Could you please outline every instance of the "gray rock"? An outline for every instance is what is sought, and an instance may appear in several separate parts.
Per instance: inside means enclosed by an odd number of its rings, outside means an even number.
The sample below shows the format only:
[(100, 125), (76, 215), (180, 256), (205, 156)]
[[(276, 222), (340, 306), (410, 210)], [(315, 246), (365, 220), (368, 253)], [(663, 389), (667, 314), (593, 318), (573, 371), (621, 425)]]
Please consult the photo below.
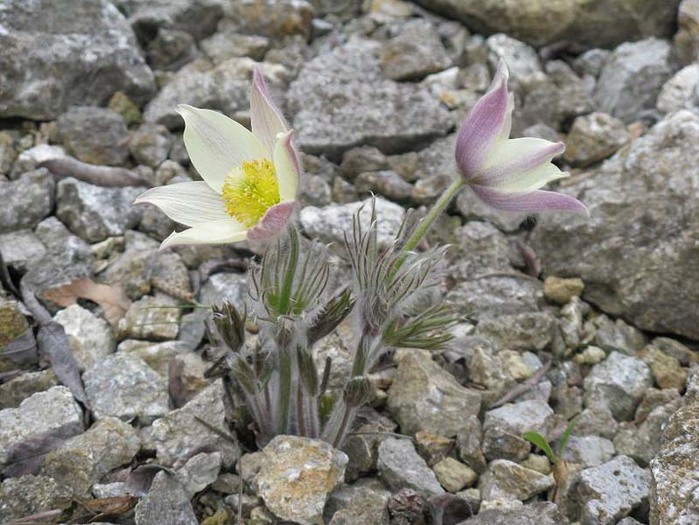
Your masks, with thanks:
[(230, 302), (240, 311), (244, 310), (248, 293), (247, 278), (244, 274), (224, 273), (219, 273), (210, 276), (200, 293), (200, 303), (208, 306), (219, 305), (225, 300)]
[(135, 509), (135, 519), (136, 525), (198, 525), (199, 521), (196, 517), (188, 496), (177, 479), (166, 472), (162, 471), (157, 473), (146, 496), (140, 500)]
[(378, 470), (382, 479), (389, 487), (394, 492), (402, 488), (410, 488), (426, 498), (445, 493), (434, 473), (417, 453), (411, 441), (407, 439), (388, 438), (379, 445), (378, 452)]
[(159, 294), (154, 297), (146, 296), (131, 304), (124, 318), (119, 321), (118, 332), (122, 338), (144, 339), (154, 341), (172, 340), (177, 338), (181, 311), (177, 301), (165, 295)]
[(176, 70), (192, 60), (198, 55), (193, 38), (190, 33), (177, 29), (171, 29), (160, 27), (155, 36), (148, 44), (146, 49), (148, 62), (151, 67), (156, 70)]
[(628, 420), (633, 418), (636, 407), (647, 389), (653, 385), (649, 367), (639, 359), (626, 356), (618, 352), (613, 352), (607, 359), (594, 367), (584, 381), (585, 397), (585, 402), (588, 407), (597, 405), (608, 406), (616, 419), (621, 420)]
[(453, 250), (449, 254), (452, 264), (450, 271), (451, 275), (458, 281), (473, 279), (486, 273), (511, 271), (510, 256), (510, 246), (508, 238), (497, 229), (489, 223), (477, 221), (469, 221), (464, 225), (457, 228), (454, 232), (454, 241)]
[[(695, 278), (695, 262), (699, 256), (695, 240), (698, 234), (692, 218), (698, 215), (696, 189), (699, 184), (695, 167), (699, 161), (695, 145), (699, 140), (699, 116), (681, 110), (660, 122), (647, 134), (606, 162), (590, 177), (565, 188), (572, 194), (581, 195), (591, 212), (590, 218), (572, 217), (541, 218), (528, 242), (541, 256), (547, 273), (580, 276), (586, 284), (585, 298), (611, 315), (625, 317), (638, 327), (658, 332), (675, 333), (699, 340), (699, 313), (695, 307), (699, 298), (699, 284)], [(662, 267), (662, 274), (648, 269)]]
[(333, 448), (325, 442), (296, 436), (277, 436), (263, 448), (264, 459), (259, 472), (255, 475), (254, 484), (258, 495), (264, 500), (266, 507), (282, 520), (292, 521), (301, 525), (313, 525), (321, 521), (323, 509), (328, 496), (342, 482), (348, 458), (346, 454)]
[(236, 461), (240, 454), (237, 444), (223, 437), (200, 423), (196, 418), (202, 419), (215, 428), (225, 432), (228, 427), (225, 418), (225, 410), (223, 400), (224, 388), (220, 379), (205, 389), (183, 407), (173, 411), (164, 417), (155, 421), (152, 427), (152, 438), (156, 448), (158, 461), (167, 466), (178, 466), (183, 464), (192, 457), (203, 450), (210, 452), (222, 452), (222, 464), (228, 468)]
[(520, 81), (525, 80), (532, 75), (542, 71), (541, 63), (535, 50), (525, 43), (503, 33), (499, 33), (489, 37), (486, 41), (486, 45), (488, 49), (497, 59), (502, 58), (506, 63), (509, 71), (513, 79)]
[(523, 525), (566, 525), (569, 523), (566, 517), (560, 513), (556, 504), (548, 502), (537, 502), (510, 510), (490, 509), (479, 512), (478, 515), (458, 524), (461, 525), (510, 525), (514, 524)]
[(158, 251), (157, 245), (154, 241), (153, 246), (142, 249), (129, 248), (120, 255), (114, 254), (105, 270), (100, 273), (100, 282), (107, 284), (121, 286), (128, 298), (132, 300), (139, 300), (152, 289), (151, 283), (155, 262), (161, 255)]
[(597, 406), (584, 409), (579, 415), (576, 420), (575, 431), (575, 435), (580, 436), (599, 436), (612, 441), (620, 425), (614, 418), (608, 406)]
[(205, 453), (203, 452), (194, 456), (185, 463), (177, 472), (176, 477), (190, 500), (196, 494), (215, 482), (219, 474), (221, 466), (221, 452)]
[(80, 0), (63, 5), (58, 10), (51, 0), (43, 0), (29, 5), (20, 0), (11, 0), (0, 13), (0, 24), (4, 29), (0, 38), (0, 82), (4, 89), (0, 98), (0, 116), (48, 120), (54, 118), (73, 105), (103, 105), (115, 91), (122, 91), (138, 102), (145, 102), (154, 92), (154, 78), (140, 53), (134, 36), (122, 14), (108, 0)]
[(519, 351), (534, 350), (544, 350), (551, 342), (555, 320), (550, 314), (542, 312), (533, 312), (485, 318), (479, 321), (475, 334), (489, 339), (497, 350), (515, 350)]
[(133, 208), (132, 204), (136, 197), (143, 192), (143, 188), (128, 187), (124, 188), (106, 188), (79, 181), (73, 178), (62, 179), (58, 184), (56, 199), (57, 203), (56, 216), (67, 225), (70, 230), (83, 239), (92, 243), (104, 240), (110, 236), (123, 235), (126, 229), (133, 227), (138, 221), (138, 211)]
[[(172, 145), (172, 139), (170, 134), (164, 126), (155, 125), (151, 123), (145, 123), (132, 133), (129, 145), (129, 150), (134, 159), (141, 164), (156, 168), (167, 159), (168, 154)], [(168, 181), (159, 181), (160, 184), (164, 184)]]
[(15, 269), (21, 272), (25, 272), (31, 267), (37, 264), (46, 253), (46, 249), (33, 232), (27, 229), (4, 234), (0, 234), (0, 252), (6, 265)]
[(129, 353), (137, 356), (145, 362), (154, 370), (163, 377), (168, 377), (168, 372), (169, 364), (173, 357), (184, 353), (190, 351), (188, 346), (178, 341), (170, 341), (159, 343), (154, 343), (147, 341), (128, 339), (120, 343), (117, 350), (119, 352)]
[(268, 38), (258, 35), (246, 35), (233, 31), (218, 31), (211, 36), (200, 42), (200, 47), (204, 54), (215, 64), (219, 64), (231, 58), (248, 57), (260, 62), (269, 49), (270, 43)]
[(445, 437), (456, 436), (465, 419), (470, 415), (477, 415), (480, 409), (481, 397), (477, 391), (464, 388), (451, 375), (430, 359), (415, 353), (408, 353), (400, 362), (391, 387), (388, 393), (388, 407), (392, 414), (400, 425), (403, 433), (410, 435), (422, 429), (437, 429)]
[(10, 179), (16, 179), (21, 175), (29, 171), (33, 171), (37, 169), (39, 164), (46, 161), (59, 158), (63, 158), (67, 156), (64, 148), (56, 145), (43, 144), (39, 144), (21, 152), (13, 165), (10, 175)]
[(83, 374), (85, 388), (95, 419), (111, 416), (126, 420), (137, 418), (143, 423), (147, 424), (169, 412), (169, 400), (166, 380), (153, 371), (145, 362), (133, 354), (123, 353), (116, 353), (98, 362)]
[(128, 157), (128, 130), (122, 117), (110, 109), (85, 106), (77, 106), (71, 108), (60, 116), (57, 121), (58, 133), (68, 151), (80, 160), (92, 164), (123, 165)]
[(42, 168), (22, 175), (19, 179), (14, 181), (0, 180), (0, 192), (3, 196), (5, 204), (0, 210), (0, 234), (28, 228), (33, 228), (45, 217), (50, 214), (53, 204), (54, 182), (49, 172)]
[(0, 485), (0, 520), (6, 524), (28, 516), (56, 509), (63, 510), (69, 508), (73, 502), (73, 496), (69, 489), (52, 478), (45, 476), (26, 475), (26, 476), (7, 478)]
[(146, 121), (164, 125), (170, 129), (183, 128), (184, 121), (176, 111), (177, 104), (185, 104), (219, 111), (232, 118), (238, 113), (249, 109), (250, 74), (254, 63), (249, 58), (234, 58), (214, 67), (205, 60), (198, 60), (179, 70), (150, 103), (145, 107), (144, 116)]
[(671, 0), (660, 5), (653, 0), (616, 0), (603, 2), (592, 7), (574, 0), (565, 0), (554, 4), (546, 0), (528, 0), (513, 4), (499, 1), (465, 0), (415, 0), (418, 4), (452, 18), (456, 18), (474, 30), (483, 33), (503, 32), (525, 41), (537, 47), (556, 42), (569, 42), (577, 48), (598, 47), (610, 47), (622, 42), (654, 35), (667, 36), (672, 35), (679, 0)]
[[(368, 228), (371, 216), (371, 199), (361, 202), (339, 205), (330, 205), (322, 208), (308, 207), (301, 210), (299, 218), (302, 227), (309, 237), (318, 239), (326, 243), (335, 243), (343, 246), (345, 233), (351, 237), (352, 229), (352, 222), (354, 215), (361, 209), (360, 217), (364, 231)], [(381, 198), (375, 198), (375, 207), (377, 218), (377, 228), (378, 242), (386, 246), (393, 241), (399, 230), (405, 214), (404, 207)]]
[(308, 39), (310, 35), (311, 25), (314, 13), (314, 5), (305, 0), (276, 0), (272, 2), (265, 2), (261, 4), (254, 2), (236, 2), (228, 3), (225, 10), (226, 19), (224, 28), (236, 28), (239, 32), (262, 35), (269, 38), (280, 39), (293, 35), (298, 35)]
[(68, 337), (71, 351), (82, 371), (87, 370), (115, 351), (116, 344), (114, 336), (111, 328), (106, 321), (96, 316), (88, 310), (78, 305), (74, 304), (59, 312), (54, 316), (54, 320), (63, 326)]
[(384, 489), (382, 484), (377, 480), (369, 478), (361, 480), (353, 485), (344, 486), (332, 493), (323, 513), (324, 518), (329, 525), (353, 525), (359, 523), (369, 523), (377, 525), (389, 525), (389, 516), (387, 505), (391, 494)]
[(380, 67), (385, 76), (394, 80), (418, 80), (429, 74), (438, 72), (448, 68), (451, 64), (439, 34), (431, 24), (423, 19), (413, 19), (400, 28), (399, 34), (384, 44), (379, 53)]
[(480, 485), (483, 500), (517, 500), (524, 501), (552, 487), (554, 483), (553, 477), (544, 475), (540, 473), (504, 459), (497, 459), (490, 463), (485, 473), (481, 476)]
[(697, 86), (699, 82), (699, 64), (691, 64), (678, 71), (673, 77), (664, 84), (657, 99), (657, 109), (663, 112), (668, 113), (684, 109), (689, 109), (696, 108), (699, 104), (699, 91), (697, 91)]
[(361, 144), (373, 145), (388, 153), (408, 150), (448, 131), (452, 124), (449, 116), (436, 99), (418, 85), (396, 83), (383, 77), (375, 54), (380, 44), (355, 38), (346, 44), (319, 56), (304, 65), (298, 77), (290, 86), (287, 99), (289, 112), (294, 115), (293, 126), (298, 132), (298, 144), (301, 149), (312, 154), (324, 154), (338, 159), (344, 151)]
[(540, 281), (522, 278), (497, 275), (490, 276), (486, 275), (479, 279), (459, 283), (446, 295), (446, 300), (450, 302), (463, 313), (478, 320), (489, 318), (496, 318), (500, 316), (527, 313), (538, 312), (543, 301), (543, 286)]
[(127, 17), (130, 23), (140, 40), (152, 39), (154, 28), (165, 27), (187, 31), (198, 40), (212, 34), (216, 29), (217, 24), (223, 14), (224, 1), (220, 0), (150, 0), (146, 2), (142, 0), (115, 0), (115, 4)]
[(98, 421), (84, 433), (71, 439), (47, 454), (42, 467), (42, 473), (50, 476), (71, 490), (76, 497), (85, 497), (89, 495), (92, 486), (106, 474), (118, 467), (129, 463), (140, 449), (141, 441), (134, 428), (118, 419), (107, 417)]
[(23, 401), (18, 408), (11, 408), (0, 411), (0, 465), (4, 465), (9, 461), (20, 459), (14, 456), (21, 447), (25, 446), (30, 442), (59, 440), (71, 437), (84, 432), (84, 427), (82, 410), (71, 394), (68, 388), (61, 386), (55, 386), (44, 392), (36, 393)]
[(622, 455), (600, 466), (583, 470), (580, 474), (579, 480), (575, 490), (575, 497), (572, 503), (578, 507), (579, 517), (583, 523), (598, 523), (602, 525), (613, 524), (633, 511), (641, 513), (648, 505), (648, 494), (651, 474), (646, 470), (638, 467), (632, 459)]
[(357, 190), (361, 195), (376, 194), (383, 196), (393, 201), (402, 202), (409, 200), (413, 192), (413, 186), (396, 173), (389, 170), (375, 172), (365, 172), (360, 174), (355, 180), (355, 186)]
[(58, 386), (58, 381), (53, 371), (49, 369), (37, 372), (26, 372), (0, 385), (0, 409), (15, 408), (19, 406), (21, 402), (35, 393), (44, 391), (54, 386)]
[(516, 462), (522, 461), (529, 455), (531, 447), (529, 442), (523, 439), (520, 435), (516, 435), (506, 431), (498, 427), (490, 425), (484, 432), (482, 445), (483, 453), (488, 461), (503, 459)]
[[(526, 82), (525, 87), (524, 101), (515, 119), (513, 129), (516, 136), (524, 127), (544, 123), (554, 130), (562, 130), (568, 127), (570, 122), (578, 116), (589, 113), (595, 109), (595, 105), (589, 95), (585, 85), (581, 80), (564, 61), (551, 61), (546, 64), (546, 75), (540, 74)], [(558, 138), (551, 137), (555, 142)]]
[(695, 0), (682, 0), (679, 6), (677, 19), (678, 25), (678, 30), (675, 35), (674, 42), (677, 53), (680, 59), (683, 64), (689, 64), (699, 59), (699, 3)]
[(591, 323), (585, 325), (585, 329), (591, 331), (593, 343), (608, 353), (616, 351), (628, 355), (635, 355), (647, 345), (647, 337), (638, 329), (620, 319), (613, 320), (605, 315), (601, 315), (593, 319)]
[(529, 431), (536, 431), (545, 436), (552, 430), (554, 412), (546, 402), (539, 400), (527, 400), (517, 403), (509, 403), (495, 409), (486, 412), (483, 427), (487, 429), (492, 427), (504, 429), (513, 434), (519, 436)]
[(699, 520), (699, 498), (697, 494), (696, 473), (699, 469), (699, 441), (697, 437), (699, 418), (699, 403), (694, 399), (675, 412), (666, 426), (661, 450), (651, 463), (650, 523), (661, 525), (691, 525)]
[(92, 275), (93, 257), (88, 244), (77, 236), (71, 234), (65, 226), (56, 217), (49, 217), (37, 226), (35, 232), (39, 239), (46, 248), (46, 254), (24, 276), (25, 283), (40, 297), (52, 289), (66, 284), (78, 278)]
[(625, 43), (616, 48), (603, 67), (595, 90), (594, 97), (600, 109), (628, 123), (634, 121), (643, 110), (655, 107), (657, 97), (663, 85), (673, 73), (673, 66), (671, 56), (672, 48), (668, 42), (654, 38), (650, 38), (639, 42)]
[(595, 112), (588, 115), (580, 116), (575, 119), (566, 140), (566, 150), (564, 156), (565, 160), (575, 167), (586, 167), (609, 157), (624, 145), (629, 139), (629, 134), (623, 122), (605, 113)]
[(574, 435), (570, 437), (561, 457), (568, 462), (580, 464), (585, 468), (599, 466), (611, 460), (615, 453), (615, 449), (613, 443), (607, 439), (596, 436), (580, 436)]
[[(649, 412), (637, 427), (631, 423), (623, 424), (614, 439), (614, 443), (617, 453), (630, 456), (643, 466), (648, 465), (661, 449), (663, 432), (670, 418), (681, 406), (681, 399), (677, 399), (655, 408)], [(638, 420), (642, 418), (637, 415)]]

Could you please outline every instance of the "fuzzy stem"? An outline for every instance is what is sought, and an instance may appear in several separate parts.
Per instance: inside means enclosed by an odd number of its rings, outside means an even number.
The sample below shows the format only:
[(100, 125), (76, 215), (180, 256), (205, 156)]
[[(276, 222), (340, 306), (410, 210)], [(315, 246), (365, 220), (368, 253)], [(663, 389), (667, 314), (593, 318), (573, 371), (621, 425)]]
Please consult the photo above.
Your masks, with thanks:
[(338, 428), (334, 439), (333, 440), (332, 445), (334, 448), (338, 448), (342, 445), (347, 434), (350, 426), (354, 419), (356, 411), (356, 408), (351, 408), (343, 403), (343, 416)]
[(462, 188), (465, 184), (464, 180), (459, 176), (444, 192), (434, 204), (427, 214), (419, 224), (406, 242), (403, 248), (404, 253), (414, 250), (425, 235), (429, 230), (434, 222), (448, 206), (451, 201)]
[(304, 409), (304, 401), (303, 388), (301, 384), (301, 381), (297, 381), (296, 390), (296, 398), (295, 402), (296, 406), (296, 419), (298, 434), (304, 437), (308, 437)]

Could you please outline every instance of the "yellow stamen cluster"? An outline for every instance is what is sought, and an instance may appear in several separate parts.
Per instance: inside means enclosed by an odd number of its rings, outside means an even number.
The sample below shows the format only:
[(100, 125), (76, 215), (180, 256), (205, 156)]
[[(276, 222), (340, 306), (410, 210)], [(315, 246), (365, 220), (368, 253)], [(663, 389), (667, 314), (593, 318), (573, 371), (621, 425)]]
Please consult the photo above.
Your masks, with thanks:
[(268, 158), (251, 161), (245, 161), (241, 167), (235, 169), (226, 177), (222, 190), (222, 198), (225, 210), (231, 216), (249, 228), (257, 224), (269, 208), (280, 202), (279, 187), (274, 164)]

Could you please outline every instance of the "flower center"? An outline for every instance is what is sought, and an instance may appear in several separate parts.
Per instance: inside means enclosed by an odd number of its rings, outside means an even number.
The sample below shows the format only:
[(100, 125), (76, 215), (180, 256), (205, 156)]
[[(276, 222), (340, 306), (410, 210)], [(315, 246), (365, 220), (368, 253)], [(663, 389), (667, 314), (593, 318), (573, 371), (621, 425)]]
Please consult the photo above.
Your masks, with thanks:
[(251, 161), (245, 161), (241, 167), (234, 168), (226, 177), (223, 186), (221, 195), (226, 212), (232, 217), (249, 228), (257, 224), (269, 208), (280, 202), (278, 182), (274, 165), (268, 158)]

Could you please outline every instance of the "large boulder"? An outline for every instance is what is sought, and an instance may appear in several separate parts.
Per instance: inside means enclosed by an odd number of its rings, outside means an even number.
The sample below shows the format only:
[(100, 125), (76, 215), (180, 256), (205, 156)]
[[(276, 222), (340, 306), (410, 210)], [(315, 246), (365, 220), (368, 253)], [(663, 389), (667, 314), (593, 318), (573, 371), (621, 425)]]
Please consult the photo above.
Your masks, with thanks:
[(558, 42), (563, 42), (581, 47), (612, 47), (624, 41), (635, 40), (649, 36), (669, 36), (673, 32), (679, 0), (553, 0), (412, 0), (426, 8), (460, 20), (476, 31), (486, 33), (503, 32), (537, 46)]
[(293, 126), (298, 132), (298, 143), (301, 149), (312, 154), (325, 154), (337, 159), (347, 150), (362, 144), (373, 145), (387, 153), (404, 152), (447, 133), (453, 124), (448, 112), (440, 106), (440, 101), (425, 88), (416, 84), (395, 82), (385, 77), (381, 70), (378, 57), (381, 46), (376, 42), (353, 38), (346, 44), (319, 56), (305, 64), (298, 77), (290, 86), (287, 101), (289, 112), (294, 115)]
[(22, 117), (40, 120), (52, 119), (72, 105), (103, 105), (117, 91), (124, 92), (137, 102), (142, 103), (149, 99), (155, 89), (153, 74), (143, 59), (132, 31), (122, 14), (107, 0), (76, 0), (60, 2), (41, 0), (30, 2), (23, 0), (6, 0), (0, 10), (0, 117)]
[(568, 216), (543, 217), (530, 239), (537, 253), (542, 257), (546, 273), (561, 276), (579, 276), (585, 281), (585, 297), (607, 313), (626, 318), (642, 329), (679, 334), (699, 341), (699, 281), (695, 278), (699, 262), (699, 224), (696, 219), (699, 214), (699, 148), (699, 116), (688, 111), (680, 111), (657, 124), (649, 133), (621, 151), (589, 176), (570, 185), (566, 190), (580, 197), (590, 210), (590, 217)]

